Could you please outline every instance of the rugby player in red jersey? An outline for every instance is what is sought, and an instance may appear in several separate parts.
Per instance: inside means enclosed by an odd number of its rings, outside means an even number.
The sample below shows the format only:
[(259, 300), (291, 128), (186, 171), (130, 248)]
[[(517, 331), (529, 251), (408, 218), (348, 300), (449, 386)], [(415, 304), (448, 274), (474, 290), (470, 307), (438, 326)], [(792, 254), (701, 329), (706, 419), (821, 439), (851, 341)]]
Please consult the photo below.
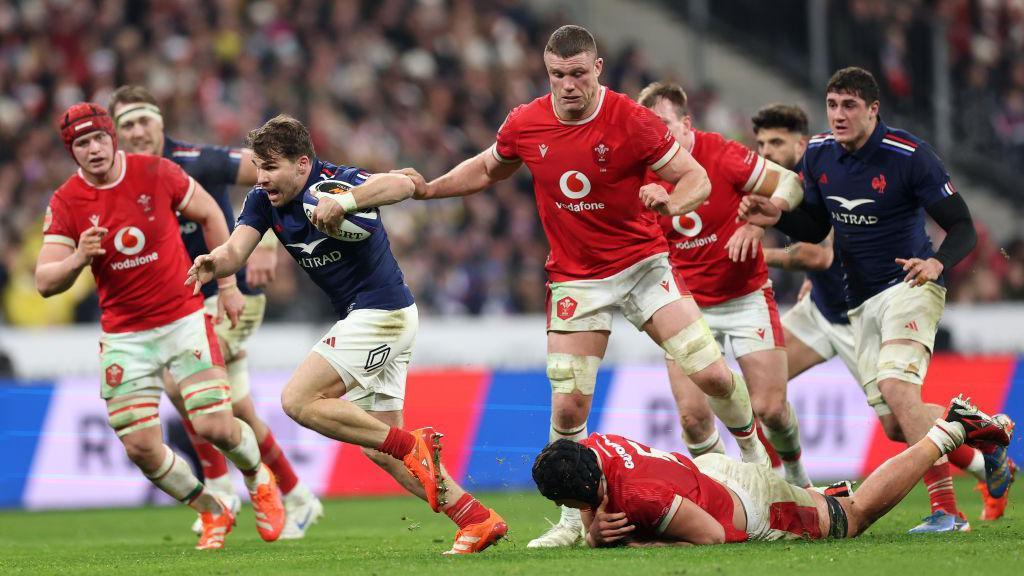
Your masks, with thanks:
[[(550, 439), (584, 439), (599, 365), (606, 350), (614, 311), (619, 309), (630, 323), (660, 345), (709, 398), (713, 411), (734, 433), (746, 461), (767, 462), (765, 449), (757, 438), (747, 388), (741, 376), (730, 372), (706, 323), (667, 259), (668, 248), (657, 222), (657, 213), (675, 215), (691, 212), (706, 199), (711, 189), (704, 170), (676, 141), (654, 113), (598, 83), (603, 66), (593, 36), (584, 28), (567, 24), (552, 33), (543, 54), (552, 92), (512, 110), (499, 130), (494, 145), (429, 183), (413, 169), (401, 170), (415, 181), (415, 198), (427, 199), (463, 196), (482, 191), (527, 165), (532, 175), (539, 215), (551, 249), (546, 266), (548, 277), (547, 374), (553, 390)], [(564, 508), (561, 521), (545, 534), (529, 543), (529, 547), (569, 546), (582, 539), (582, 525), (577, 511)], [(669, 191), (657, 184), (643, 185), (648, 168), (674, 187)]]
[[(669, 244), (671, 265), (683, 278), (721, 346), (728, 340), (749, 387), (752, 405), (767, 437), (781, 458), (787, 481), (798, 486), (811, 486), (800, 459), (801, 452), (796, 415), (786, 398), (787, 366), (784, 336), (764, 257), (759, 246), (765, 229), (739, 222), (735, 215), (742, 197), (748, 194), (772, 196), (789, 208), (798, 204), (803, 192), (797, 174), (718, 134), (693, 129), (686, 94), (680, 86), (655, 82), (643, 89), (637, 102), (650, 109), (663, 121), (677, 141), (705, 168), (712, 184), (712, 192), (704, 203), (686, 215), (661, 215), (658, 220)], [(683, 427), (683, 438), (692, 455), (725, 451), (706, 399), (671, 357), (667, 358), (668, 370)], [(670, 187), (654, 173), (649, 173), (648, 180)]]
[[(249, 425), (232, 416), (230, 389), (210, 316), (204, 315), (202, 298), (182, 284), (190, 264), (179, 233), (177, 211), (201, 226), (208, 241), (216, 246), (229, 238), (223, 214), (211, 196), (179, 167), (167, 159), (118, 151), (113, 121), (103, 106), (81, 102), (70, 107), (58, 121), (63, 142), (80, 168), (52, 196), (44, 219), (44, 238), (35, 273), (37, 290), (46, 297), (68, 290), (87, 265), (96, 279), (101, 311), (100, 351), (102, 371), (100, 396), (107, 402), (109, 421), (133, 463), (161, 490), (198, 511), (204, 524), (197, 549), (222, 548), (235, 516), (197, 480), (188, 464), (163, 443), (158, 411), (164, 368), (172, 374), (175, 391), (181, 393), (195, 432), (214, 445), (243, 472), (253, 502), (258, 531), (264, 540), (275, 541), (283, 528), (285, 515), (275, 478), (261, 461), (258, 441)], [(222, 294), (236, 289), (234, 277), (223, 279)], [(240, 308), (226, 309), (232, 325), (237, 321)], [(223, 313), (226, 299), (222, 299), (219, 311)]]
[(952, 401), (944, 417), (936, 420), (924, 437), (874, 471), (852, 495), (837, 497), (789, 484), (765, 466), (734, 461), (721, 454), (706, 454), (692, 460), (680, 454), (657, 450), (618, 435), (594, 434), (582, 441), (560, 440), (548, 445), (536, 459), (531, 473), (541, 494), (560, 505), (580, 508), (591, 547), (617, 546), (696, 545), (803, 538), (814, 539), (856, 537), (900, 502), (937, 460), (963, 444), (989, 449), (1005, 447), (1010, 441), (1014, 424), (1004, 415), (986, 416), (961, 396)]

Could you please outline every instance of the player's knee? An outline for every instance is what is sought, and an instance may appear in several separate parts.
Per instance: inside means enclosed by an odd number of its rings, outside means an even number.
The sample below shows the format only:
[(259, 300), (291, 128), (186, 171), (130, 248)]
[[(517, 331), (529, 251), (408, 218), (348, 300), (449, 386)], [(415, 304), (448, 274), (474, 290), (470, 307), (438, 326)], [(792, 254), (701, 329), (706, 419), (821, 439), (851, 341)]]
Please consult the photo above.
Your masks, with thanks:
[(225, 446), (230, 444), (235, 431), (235, 421), (230, 412), (219, 412), (215, 414), (209, 414), (193, 417), (191, 422), (197, 434), (208, 442), (217, 446)]
[(164, 455), (163, 444), (159, 437), (151, 438), (147, 435), (134, 434), (130, 434), (121, 438), (126, 454), (131, 461), (138, 467), (144, 471), (155, 470), (161, 463)]
[(766, 398), (756, 397), (751, 399), (753, 411), (765, 426), (775, 429), (782, 429), (788, 427), (789, 410), (788, 405), (784, 398)]
[(299, 393), (294, 386), (289, 385), (282, 391), (281, 398), (282, 409), (291, 419), (301, 425), (305, 425), (304, 423), (303, 412), (307, 402), (305, 395)]
[(715, 340), (705, 319), (701, 317), (684, 328), (675, 335), (662, 342), (661, 346), (665, 351), (687, 375), (693, 377), (717, 363), (722, 356), (721, 350)]
[(905, 436), (899, 423), (895, 416), (890, 413), (888, 415), (880, 417), (879, 420), (884, 432), (889, 440), (899, 442), (906, 442)]
[(733, 378), (733, 374), (724, 361), (718, 361), (689, 376), (697, 386), (707, 395), (720, 398), (725, 397), (732, 393), (735, 385)]
[(554, 394), (593, 396), (595, 390), (598, 368), (602, 358), (595, 356), (586, 356), (561, 353), (551, 353), (547, 354), (546, 373)]

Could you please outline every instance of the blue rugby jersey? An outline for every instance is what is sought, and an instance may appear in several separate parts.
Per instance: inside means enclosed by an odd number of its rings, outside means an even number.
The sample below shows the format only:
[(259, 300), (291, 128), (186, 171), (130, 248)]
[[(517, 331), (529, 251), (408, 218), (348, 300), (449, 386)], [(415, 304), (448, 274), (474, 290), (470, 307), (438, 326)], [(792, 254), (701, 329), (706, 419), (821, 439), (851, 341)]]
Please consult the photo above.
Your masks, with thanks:
[[(195, 145), (170, 138), (165, 136), (163, 156), (179, 165), (211, 195), (222, 210), (230, 233), (235, 226), (235, 218), (229, 192), (231, 187), (236, 184), (241, 155), (240, 149), (221, 146), (203, 145)], [(207, 246), (202, 229), (197, 223), (188, 220), (179, 214), (178, 220), (182, 238), (191, 259), (210, 252), (215, 246)], [(236, 275), (239, 290), (244, 294), (259, 294), (260, 290), (249, 287), (245, 280), (245, 266)], [(217, 294), (217, 286), (214, 281), (201, 286), (204, 297), (209, 297)]]
[(935, 254), (925, 230), (924, 208), (957, 192), (942, 163), (928, 144), (907, 132), (889, 127), (879, 119), (876, 128), (864, 146), (850, 154), (837, 143), (831, 133), (820, 134), (810, 139), (803, 165), (806, 210), (829, 218), (835, 233), (835, 245), (845, 270), (848, 305), (852, 310), (869, 298), (902, 280), (906, 274), (895, 258), (929, 258)]
[[(847, 313), (847, 300), (843, 267), (838, 252), (836, 251), (832, 264), (828, 269), (820, 271), (808, 271), (807, 276), (811, 283), (811, 291), (810, 296), (813, 302), (825, 319), (834, 324), (849, 324)], [(834, 245), (833, 250), (837, 250)]]
[[(264, 189), (256, 186), (248, 193), (236, 224), (253, 227), (261, 234), (271, 228), (291, 255), (318, 287), (326, 293), (340, 319), (344, 319), (353, 309), (397, 310), (412, 305), (415, 301), (411, 292), (404, 282), (404, 277), (391, 251), (384, 226), (362, 242), (344, 242), (326, 235), (315, 228), (304, 213), (302, 191), (286, 205), (277, 208), (273, 207)], [(369, 174), (359, 168), (336, 165), (315, 159), (310, 176), (304, 186), (303, 191), (319, 180), (334, 179), (357, 185), (364, 183)]]

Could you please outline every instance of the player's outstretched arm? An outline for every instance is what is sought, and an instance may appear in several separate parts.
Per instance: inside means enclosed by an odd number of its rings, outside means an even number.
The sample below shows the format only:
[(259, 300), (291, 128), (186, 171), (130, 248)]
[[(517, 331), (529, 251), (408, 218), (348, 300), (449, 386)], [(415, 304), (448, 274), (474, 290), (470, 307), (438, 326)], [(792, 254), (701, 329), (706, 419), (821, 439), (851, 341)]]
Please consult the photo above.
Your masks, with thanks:
[(441, 198), (465, 196), (479, 192), (511, 176), (521, 166), (521, 162), (500, 162), (490, 148), (461, 163), (444, 175), (428, 183), (414, 169), (405, 169), (398, 171), (410, 177), (415, 185), (414, 198), (422, 200)]
[(71, 287), (83, 269), (91, 263), (93, 257), (105, 254), (105, 250), (101, 246), (102, 241), (109, 230), (105, 228), (94, 226), (81, 233), (77, 246), (73, 247), (62, 243), (44, 243), (39, 254), (35, 271), (35, 282), (37, 290), (44, 298), (62, 293)]
[(185, 281), (186, 285), (195, 285), (196, 294), (202, 285), (216, 278), (233, 277), (247, 260), (261, 239), (261, 234), (256, 229), (240, 223), (235, 229), (227, 241), (214, 249), (208, 254), (198, 255), (189, 271)]
[[(650, 208), (667, 215), (682, 215), (695, 210), (707, 199), (711, 191), (711, 183), (704, 168), (685, 150), (680, 149), (665, 166), (656, 171), (661, 179), (674, 184), (674, 188), (668, 194), (667, 200), (661, 202), (656, 199), (649, 201), (645, 199), (645, 204)], [(642, 190), (649, 188), (645, 186)]]
[(404, 174), (398, 173), (379, 173), (372, 175), (362, 184), (352, 189), (351, 192), (358, 208), (368, 208), (393, 204), (403, 201), (413, 196), (416, 188), (412, 178)]

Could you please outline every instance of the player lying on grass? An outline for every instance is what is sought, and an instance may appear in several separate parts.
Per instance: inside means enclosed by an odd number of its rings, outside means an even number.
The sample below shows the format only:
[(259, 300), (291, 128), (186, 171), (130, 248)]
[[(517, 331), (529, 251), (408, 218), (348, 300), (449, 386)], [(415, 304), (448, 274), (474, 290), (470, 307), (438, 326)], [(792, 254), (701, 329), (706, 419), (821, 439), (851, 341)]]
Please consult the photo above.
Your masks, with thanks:
[[(360, 242), (346, 242), (321, 231), (334, 230), (348, 212), (398, 202), (413, 195), (413, 180), (402, 174), (370, 174), (357, 168), (331, 164), (316, 157), (308, 129), (295, 119), (281, 114), (249, 134), (258, 183), (247, 195), (235, 229), (226, 243), (194, 260), (187, 283), (200, 286), (216, 278), (231, 277), (241, 268), (267, 231), (272, 229), (289, 253), (330, 299), (339, 319), (300, 364), (282, 392), (282, 408), (294, 421), (327, 437), (362, 446), (366, 455), (412, 494), (427, 501), (434, 512), (444, 511), (459, 527), (450, 554), (480, 552), (504, 536), (508, 528), (502, 518), (461, 489), (447, 474), (440, 462), (440, 436), (431, 427), (405, 431), (403, 413), (407, 370), (418, 327), (418, 315), (414, 300), (391, 249), (383, 226)], [(304, 190), (327, 179), (354, 189), (321, 201), (307, 217), (304, 206)]]
[(691, 460), (682, 455), (653, 449), (620, 436), (595, 434), (579, 442), (560, 440), (545, 447), (533, 465), (533, 477), (541, 493), (557, 504), (581, 509), (590, 547), (626, 544), (633, 546), (715, 544), (753, 540), (846, 538), (858, 536), (901, 501), (935, 461), (965, 443), (987, 451), (1008, 445), (1014, 424), (1004, 414), (989, 418), (961, 396), (952, 401), (944, 417), (936, 420), (924, 438), (874, 471), (851, 497), (835, 497), (790, 485), (765, 466), (734, 461), (720, 454), (707, 454)]

